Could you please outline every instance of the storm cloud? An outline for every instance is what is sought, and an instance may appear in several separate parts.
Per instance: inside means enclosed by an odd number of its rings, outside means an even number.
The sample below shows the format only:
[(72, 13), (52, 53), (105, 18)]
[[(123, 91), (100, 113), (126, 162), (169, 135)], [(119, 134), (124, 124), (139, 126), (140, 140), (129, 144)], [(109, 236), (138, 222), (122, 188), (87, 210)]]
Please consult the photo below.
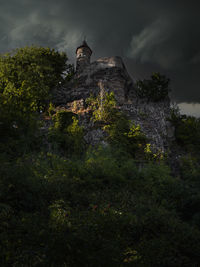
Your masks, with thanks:
[(200, 18), (198, 14), (200, 4), (194, 0), (189, 3), (184, 3), (178, 0), (151, 0), (127, 0), (123, 1), (115, 0), (56, 0), (8, 0), (6, 1), (0, 0), (0, 53), (7, 52), (14, 48), (33, 44), (53, 47), (61, 51), (66, 51), (71, 62), (75, 61), (75, 49), (81, 42), (85, 35), (89, 44), (93, 51), (93, 60), (99, 57), (106, 56), (118, 55), (123, 57), (130, 74), (135, 80), (149, 77), (152, 72), (158, 71), (167, 76), (171, 79), (172, 94), (172, 98), (179, 102), (191, 102), (200, 103), (200, 78)]

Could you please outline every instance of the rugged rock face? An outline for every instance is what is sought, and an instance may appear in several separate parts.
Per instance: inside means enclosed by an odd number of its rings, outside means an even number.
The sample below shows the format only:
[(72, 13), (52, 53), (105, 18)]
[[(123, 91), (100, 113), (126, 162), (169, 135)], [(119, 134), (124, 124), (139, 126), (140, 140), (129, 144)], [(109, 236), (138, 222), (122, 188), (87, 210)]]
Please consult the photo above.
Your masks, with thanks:
[(91, 94), (96, 95), (99, 93), (102, 87), (107, 91), (113, 91), (117, 100), (119, 104), (123, 104), (128, 94), (128, 90), (133, 89), (133, 82), (128, 74), (124, 65), (120, 57), (113, 57), (109, 58), (102, 58), (96, 61), (85, 67), (82, 72), (76, 74), (73, 80), (65, 86), (56, 91), (55, 99), (54, 100), (57, 105), (66, 104), (66, 102), (70, 102), (75, 100), (84, 99), (88, 98)]
[(142, 99), (138, 99), (130, 104), (123, 104), (122, 110), (127, 112), (130, 117), (135, 123), (140, 125), (143, 131), (148, 138), (149, 142), (153, 146), (154, 150), (159, 150), (164, 152), (168, 150), (169, 147), (172, 140), (174, 140), (174, 130), (171, 124), (168, 120), (170, 116), (170, 104), (169, 99), (161, 102), (147, 102), (140, 100)]
[(90, 114), (85, 101), (91, 94), (95, 96), (104, 92), (114, 92), (119, 109), (126, 113), (130, 119), (141, 126), (141, 128), (146, 135), (155, 150), (166, 151), (174, 137), (174, 131), (169, 121), (167, 120), (170, 116), (170, 103), (169, 98), (159, 102), (149, 102), (145, 99), (138, 98), (135, 92), (134, 83), (127, 71), (121, 58), (119, 57), (111, 57), (109, 58), (101, 58), (94, 62), (86, 66), (83, 70), (76, 73), (73, 79), (64, 86), (56, 90), (54, 94), (54, 104), (65, 108), (79, 114), (81, 123), (85, 126), (86, 130), (85, 138), (88, 143), (95, 144), (102, 142), (105, 135), (101, 129), (96, 129), (91, 121), (89, 120)]

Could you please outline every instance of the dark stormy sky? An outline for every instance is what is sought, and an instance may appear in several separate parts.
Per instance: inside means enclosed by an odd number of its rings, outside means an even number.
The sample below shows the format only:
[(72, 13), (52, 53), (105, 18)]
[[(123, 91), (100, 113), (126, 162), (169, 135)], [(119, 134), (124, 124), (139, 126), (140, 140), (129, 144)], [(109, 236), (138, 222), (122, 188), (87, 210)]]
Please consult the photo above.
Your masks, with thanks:
[(33, 44), (53, 47), (62, 51), (66, 51), (72, 63), (73, 62), (75, 49), (81, 42), (85, 35), (89, 45), (93, 51), (93, 60), (99, 57), (117, 55), (122, 56), (125, 62), (130, 75), (135, 79), (141, 79), (149, 77), (152, 72), (158, 71), (168, 76), (171, 80), (172, 98), (180, 103), (189, 103), (181, 105), (188, 113), (190, 109), (200, 115), (200, 104), (192, 105), (192, 103), (200, 103), (200, 1), (192, 0), (44, 0), (0, 0), (0, 53), (6, 52), (14, 48)]

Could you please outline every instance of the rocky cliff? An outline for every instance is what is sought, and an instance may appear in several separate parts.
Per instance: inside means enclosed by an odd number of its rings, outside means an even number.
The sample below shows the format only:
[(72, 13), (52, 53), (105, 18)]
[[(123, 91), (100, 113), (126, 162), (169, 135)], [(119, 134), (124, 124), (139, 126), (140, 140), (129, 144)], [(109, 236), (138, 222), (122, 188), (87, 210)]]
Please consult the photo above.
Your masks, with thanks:
[(131, 79), (121, 58), (119, 57), (111, 57), (107, 58), (101, 58), (85, 67), (80, 73), (80, 71), (75, 74), (72, 80), (65, 85), (54, 91), (54, 105), (64, 108), (79, 114), (80, 122), (84, 125), (86, 130), (85, 139), (87, 143), (94, 144), (102, 142), (105, 134), (100, 128), (96, 129), (89, 118), (89, 111), (85, 100), (91, 95), (96, 96), (105, 92), (114, 92), (118, 107), (121, 111), (126, 113), (131, 120), (140, 125), (142, 130), (145, 134), (154, 148), (161, 151), (166, 152), (174, 136), (173, 128), (168, 120), (170, 116), (170, 103), (169, 98), (165, 98), (165, 100), (154, 102), (149, 101), (143, 98), (137, 97), (133, 80)]

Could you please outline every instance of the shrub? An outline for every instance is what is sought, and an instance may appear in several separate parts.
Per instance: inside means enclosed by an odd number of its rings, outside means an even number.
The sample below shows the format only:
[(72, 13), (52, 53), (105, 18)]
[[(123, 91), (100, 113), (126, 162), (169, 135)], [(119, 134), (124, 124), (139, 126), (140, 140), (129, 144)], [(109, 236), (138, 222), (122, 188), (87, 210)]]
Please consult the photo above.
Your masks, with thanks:
[(64, 151), (69, 154), (70, 153), (81, 154), (83, 151), (84, 145), (84, 141), (83, 137), (84, 135), (84, 131), (82, 126), (79, 126), (79, 122), (77, 118), (77, 115), (71, 112), (63, 110), (57, 112), (57, 113), (53, 115), (53, 121), (54, 123), (52, 127), (50, 127), (49, 132), (49, 140), (55, 144), (55, 143)]
[(113, 92), (110, 93), (106, 92), (103, 94), (100, 93), (97, 97), (91, 96), (86, 100), (86, 102), (89, 106), (90, 108), (93, 112), (93, 116), (92, 118), (94, 122), (99, 121), (108, 124), (112, 122), (113, 118), (114, 117), (115, 117), (117, 112), (118, 112), (116, 108), (116, 102), (115, 97)]
[(172, 123), (175, 127), (175, 135), (177, 143), (188, 152), (195, 153), (199, 155), (200, 147), (200, 119), (190, 116), (173, 114), (172, 118), (171, 116), (171, 121)]
[(92, 118), (94, 122), (101, 122), (101, 126), (103, 130), (107, 133), (107, 141), (112, 145), (117, 146), (134, 156), (135, 156), (136, 152), (138, 156), (143, 157), (146, 143), (146, 138), (144, 134), (143, 134), (139, 125), (135, 125), (134, 122), (131, 122), (124, 113), (120, 111), (117, 107), (116, 101), (113, 92), (109, 93), (105, 93), (102, 97), (102, 95), (95, 97), (90, 97), (87, 101), (91, 108), (93, 112)]
[(149, 101), (158, 102), (156, 101), (161, 101), (167, 98), (170, 90), (169, 87), (169, 79), (165, 77), (165, 76), (158, 73), (153, 73), (152, 77), (151, 75), (151, 80), (145, 80), (147, 79), (137, 81), (136, 86), (136, 95), (141, 98), (145, 98)]

